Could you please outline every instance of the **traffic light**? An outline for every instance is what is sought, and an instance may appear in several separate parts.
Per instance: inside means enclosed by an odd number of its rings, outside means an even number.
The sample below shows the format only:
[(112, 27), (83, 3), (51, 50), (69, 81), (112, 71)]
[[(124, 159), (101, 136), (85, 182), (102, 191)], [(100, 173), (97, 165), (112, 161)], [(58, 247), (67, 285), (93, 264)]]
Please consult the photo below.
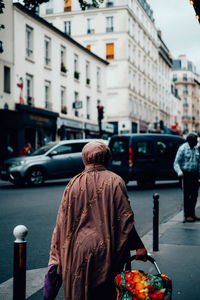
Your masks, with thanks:
[(99, 106), (98, 104), (97, 108), (98, 112), (98, 120), (101, 121), (104, 117), (104, 107), (103, 106)]

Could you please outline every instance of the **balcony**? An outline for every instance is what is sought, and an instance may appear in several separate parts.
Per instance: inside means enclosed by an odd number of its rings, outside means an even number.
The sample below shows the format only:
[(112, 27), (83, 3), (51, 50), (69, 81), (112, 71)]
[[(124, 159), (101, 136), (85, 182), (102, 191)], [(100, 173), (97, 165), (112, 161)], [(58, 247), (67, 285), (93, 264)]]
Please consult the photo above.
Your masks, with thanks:
[(27, 105), (32, 106), (34, 106), (34, 98), (30, 96), (27, 96)]
[(74, 78), (78, 80), (79, 80), (80, 76), (80, 72), (76, 71), (74, 73)]
[(113, 1), (107, 1), (106, 3), (106, 7), (113, 7), (114, 3), (113, 5)]
[(61, 109), (61, 113), (66, 114), (67, 114), (67, 106), (62, 106)]
[(94, 34), (95, 32), (95, 30), (93, 29), (87, 29), (87, 33), (90, 34)]
[(112, 26), (110, 27), (106, 27), (106, 32), (113, 32), (114, 31), (114, 27)]

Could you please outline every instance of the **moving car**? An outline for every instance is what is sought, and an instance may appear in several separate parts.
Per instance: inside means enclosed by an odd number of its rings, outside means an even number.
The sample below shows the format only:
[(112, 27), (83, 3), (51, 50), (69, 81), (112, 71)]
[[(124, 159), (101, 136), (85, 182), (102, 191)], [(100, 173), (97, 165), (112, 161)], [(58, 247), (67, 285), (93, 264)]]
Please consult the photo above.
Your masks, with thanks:
[[(76, 140), (69, 140), (54, 142), (49, 143), (33, 152), (31, 155), (27, 156), (11, 158), (4, 162), (1, 172), (1, 179), (4, 180), (9, 181), (15, 184), (22, 184), (26, 183), (30, 185), (41, 185), (45, 180), (50, 179), (69, 178), (77, 174), (83, 170), (84, 166), (82, 160), (82, 149), (84, 145), (91, 141), (94, 141), (94, 139), (80, 139)], [(106, 144), (107, 144), (107, 140), (102, 140), (98, 139)]]
[(109, 169), (118, 174), (124, 179), (126, 183), (132, 180), (136, 180), (139, 186), (149, 185), (153, 185), (156, 180), (169, 180), (178, 179), (173, 167), (173, 164), (178, 147), (185, 142), (185, 139), (179, 136), (164, 134), (151, 134), (115, 135), (111, 137), (109, 144), (112, 154), (112, 161), (109, 167)]

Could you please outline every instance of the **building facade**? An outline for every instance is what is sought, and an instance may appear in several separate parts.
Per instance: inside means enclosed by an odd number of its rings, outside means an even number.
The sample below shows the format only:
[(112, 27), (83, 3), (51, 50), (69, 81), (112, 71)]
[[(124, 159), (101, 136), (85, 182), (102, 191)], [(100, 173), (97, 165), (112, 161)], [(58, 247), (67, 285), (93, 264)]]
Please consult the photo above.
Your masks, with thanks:
[[(5, 156), (7, 146), (13, 147), (16, 156), (25, 143), (31, 142), (33, 148), (37, 148), (38, 146), (57, 139), (66, 139), (90, 137), (99, 137), (99, 129), (97, 119), (97, 105), (105, 106), (106, 87), (105, 83), (107, 62), (89, 51), (77, 42), (53, 26), (43, 19), (27, 10), (19, 3), (13, 4), (8, 1), (11, 5), (6, 7), (5, 19), (9, 13), (11, 24), (7, 26), (10, 32), (9, 39), (5, 37), (4, 42), (5, 51), (0, 56), (0, 71), (5, 84), (0, 86), (0, 107), (1, 137), (4, 141), (1, 147), (1, 153)], [(9, 74), (10, 82), (8, 79)]]
[(192, 62), (188, 60), (185, 55), (180, 55), (177, 59), (173, 60), (172, 79), (175, 85), (178, 90), (178, 93), (181, 99), (181, 114), (182, 118), (181, 125), (181, 129), (184, 134), (186, 134), (192, 131), (199, 133), (200, 131), (200, 85), (199, 75), (196, 73), (196, 69)]
[(158, 44), (159, 46), (157, 32), (154, 23), (152, 11), (146, 1), (122, 1), (118, 0), (114, 1), (106, 1), (96, 10), (91, 4), (88, 9), (83, 12), (80, 8), (78, 1), (70, 1), (56, 0), (40, 6), (40, 15), (50, 22), (66, 34), (71, 36), (92, 52), (109, 62), (106, 73), (107, 84), (106, 107), (107, 121), (114, 124), (116, 133), (147, 132), (149, 123), (153, 123), (157, 119), (159, 114), (158, 99)]

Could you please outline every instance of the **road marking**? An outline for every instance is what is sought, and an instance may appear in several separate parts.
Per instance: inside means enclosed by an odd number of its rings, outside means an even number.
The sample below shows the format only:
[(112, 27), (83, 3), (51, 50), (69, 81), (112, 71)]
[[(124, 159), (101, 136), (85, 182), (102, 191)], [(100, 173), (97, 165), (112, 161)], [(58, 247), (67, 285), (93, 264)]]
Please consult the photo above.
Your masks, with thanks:
[[(45, 271), (46, 273), (47, 268), (41, 268), (39, 269), (27, 270), (26, 275), (26, 298), (30, 297), (43, 287), (44, 283)], [(13, 278), (10, 278), (10, 279), (0, 284), (0, 295), (1, 300), (12, 300), (13, 298)]]

